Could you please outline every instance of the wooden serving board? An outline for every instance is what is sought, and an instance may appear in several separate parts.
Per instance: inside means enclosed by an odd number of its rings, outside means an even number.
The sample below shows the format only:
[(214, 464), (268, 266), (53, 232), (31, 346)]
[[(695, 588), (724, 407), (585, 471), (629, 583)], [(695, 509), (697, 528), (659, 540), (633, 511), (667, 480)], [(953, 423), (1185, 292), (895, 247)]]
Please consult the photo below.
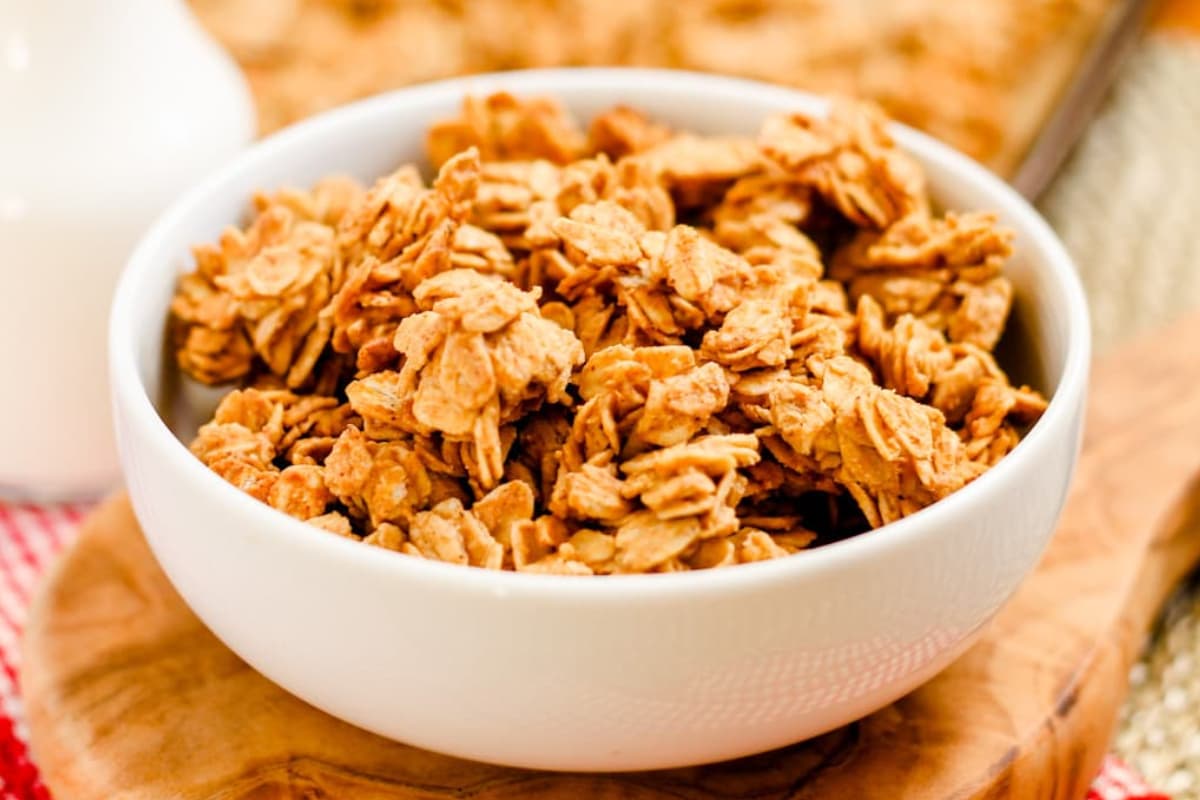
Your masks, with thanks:
[(1079, 799), (1096, 771), (1109, 740), (1130, 667), (1168, 591), (1200, 557), (1200, 324), (1199, 315), (1108, 358), (1096, 367), (1082, 460), (1060, 529), (1038, 569), (971, 651), (925, 687), (860, 722), (809, 742), (737, 762), (664, 772), (607, 776), (536, 773), (472, 763), (418, 750), (365, 733), (309, 707), (253, 672), (209, 633), (171, 589), (146, 546), (125, 497), (116, 497), (97, 512), (42, 586), (27, 629), (23, 685), (36, 758), (57, 800), (124, 800), (272, 798), (687, 798), (1004, 798)]

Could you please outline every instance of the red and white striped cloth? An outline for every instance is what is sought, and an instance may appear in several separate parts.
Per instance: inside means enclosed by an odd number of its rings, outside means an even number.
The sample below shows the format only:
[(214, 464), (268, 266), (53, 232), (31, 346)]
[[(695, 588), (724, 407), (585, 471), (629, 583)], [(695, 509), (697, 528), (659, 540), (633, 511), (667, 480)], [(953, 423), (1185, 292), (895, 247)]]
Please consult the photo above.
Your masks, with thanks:
[[(41, 781), (36, 767), (28, 751), (17, 677), (20, 663), (19, 637), (37, 580), (59, 550), (72, 539), (87, 507), (75, 505), (42, 506), (34, 505), (7, 505), (0, 502), (0, 800), (50, 800), (50, 794)], [(1167, 796), (1150, 790), (1139, 777), (1112, 755), (1104, 760), (1101, 772), (1092, 785), (1086, 800), (1170, 800)]]
[(36, 581), (61, 547), (72, 539), (87, 507), (68, 505), (49, 506), (27, 505), (7, 505), (0, 502), (0, 800), (49, 800), (50, 796), (28, 754), (18, 682), (21, 652), (19, 639)]

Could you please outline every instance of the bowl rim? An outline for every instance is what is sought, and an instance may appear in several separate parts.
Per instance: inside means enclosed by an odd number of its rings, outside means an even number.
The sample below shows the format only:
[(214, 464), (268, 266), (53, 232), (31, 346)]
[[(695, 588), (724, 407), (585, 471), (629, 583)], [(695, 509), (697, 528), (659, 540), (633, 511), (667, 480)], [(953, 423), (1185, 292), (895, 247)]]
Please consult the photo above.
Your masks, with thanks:
[(609, 67), (536, 69), (486, 73), (409, 86), (326, 111), (259, 140), (173, 202), (143, 234), (120, 275), (109, 318), (109, 361), (114, 420), (138, 426), (141, 437), (201, 492), (236, 506), (242, 518), (254, 522), (252, 535), (278, 537), (283, 547), (309, 549), (314, 556), (348, 563), (330, 567), (379, 571), (398, 579), (484, 594), (600, 600), (634, 596), (639, 599), (676, 597), (700, 590), (738, 593), (790, 581), (867, 558), (878, 558), (925, 537), (935, 536), (980, 497), (1020, 470), (1037, 470), (1037, 451), (1052, 437), (1066, 434), (1084, 399), (1090, 364), (1090, 328), (1087, 301), (1073, 261), (1046, 221), (1013, 188), (967, 156), (925, 134), (895, 122), (888, 128), (903, 149), (957, 177), (955, 181), (976, 185), (1028, 240), (1027, 248), (1065, 296), (1066, 342), (1060, 380), (1044, 414), (1004, 459), (962, 489), (905, 518), (870, 531), (783, 558), (737, 565), (733, 568), (672, 573), (618, 574), (590, 580), (571, 576), (467, 568), (434, 560), (405, 557), (330, 534), (277, 510), (232, 486), (197, 460), (161, 418), (138, 373), (133, 307), (143, 281), (163, 268), (161, 253), (173, 228), (222, 191), (227, 182), (269, 160), (273, 151), (294, 142), (337, 135), (339, 128), (354, 127), (391, 107), (502, 89), (518, 93), (553, 93), (564, 90), (607, 89), (624, 84), (639, 89), (693, 96), (754, 93), (768, 103), (823, 114), (829, 101), (805, 91), (750, 80), (682, 70)]

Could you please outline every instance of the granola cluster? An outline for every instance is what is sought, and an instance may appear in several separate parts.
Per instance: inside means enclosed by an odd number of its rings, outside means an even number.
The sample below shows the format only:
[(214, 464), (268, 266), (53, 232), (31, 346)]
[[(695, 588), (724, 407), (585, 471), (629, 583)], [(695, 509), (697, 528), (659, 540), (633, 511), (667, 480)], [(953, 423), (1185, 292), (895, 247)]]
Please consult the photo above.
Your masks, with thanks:
[(862, 104), (836, 103), (827, 118), (785, 114), (765, 120), (757, 137), (706, 137), (670, 129), (627, 107), (604, 112), (585, 129), (553, 99), (499, 95), (466, 99), (460, 116), (431, 126), (426, 147), (438, 174), (430, 185), (408, 164), (365, 189), (344, 177), (256, 198), (250, 224), (196, 250), (196, 270), (182, 279), (172, 306), (177, 361), (186, 374), (208, 384), (236, 384), (191, 445), (196, 456), (229, 482), (279, 510), (333, 533), (415, 556), (486, 568), (579, 575), (699, 569), (773, 558), (903, 518), (961, 488), (1007, 454), (1047, 404), (1034, 389), (1013, 385), (992, 356), (1012, 306), (1013, 290), (1002, 271), (1012, 236), (987, 213), (934, 213), (918, 165), (895, 145), (878, 110)]
[(263, 130), (272, 130), (340, 103), (409, 84), (457, 75), (523, 68), (581, 65), (669, 67), (743, 76), (824, 93), (847, 93), (877, 101), (895, 118), (929, 132), (1004, 174), (1013, 172), (1058, 94), (1046, 87), (1062, 88), (1114, 3), (1108, 0), (761, 0), (303, 0), (189, 0), (198, 17), (238, 59), (255, 94)]

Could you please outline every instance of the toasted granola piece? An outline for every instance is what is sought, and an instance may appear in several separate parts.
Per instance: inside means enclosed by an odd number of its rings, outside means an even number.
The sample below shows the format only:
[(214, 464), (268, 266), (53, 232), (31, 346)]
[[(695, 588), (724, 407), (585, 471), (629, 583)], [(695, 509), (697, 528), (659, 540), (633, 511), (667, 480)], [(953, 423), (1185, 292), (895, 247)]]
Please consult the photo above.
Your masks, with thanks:
[[(274, 464), (278, 444), (283, 434), (283, 405), (267, 394), (248, 390), (229, 394), (218, 407), (213, 421), (201, 426), (189, 448), (192, 453), (219, 476), (262, 502), (269, 502), (274, 487), (279, 478), (279, 470)], [(290, 393), (280, 392), (285, 396), (291, 397)]]
[(273, 206), (286, 206), (294, 212), (299, 219), (317, 222), (336, 229), (344, 216), (363, 196), (364, 188), (355, 178), (345, 175), (330, 175), (318, 181), (307, 191), (291, 188), (283, 188), (272, 195), (260, 192), (255, 195), (253, 203), (257, 213), (264, 213)]
[(644, 406), (631, 435), (635, 441), (651, 445), (668, 446), (686, 442), (707, 423), (710, 418), (724, 409), (729, 399), (729, 384), (722, 369), (717, 364), (709, 363), (692, 369), (685, 373), (650, 381)]
[(704, 335), (700, 355), (736, 372), (742, 372), (754, 369), (783, 366), (792, 358), (791, 340), (794, 322), (787, 306), (778, 297), (763, 299), (751, 299), (731, 310), (725, 317), (719, 329), (710, 331)]
[(405, 531), (392, 523), (382, 523), (362, 539), (363, 543), (399, 552), (404, 552), (407, 546), (416, 549), (409, 541)]
[(861, 227), (882, 229), (910, 213), (927, 207), (923, 175), (917, 163), (898, 148), (886, 128), (886, 119), (878, 109), (866, 103), (840, 101), (833, 104), (827, 117), (822, 118), (801, 114), (779, 115), (768, 118), (762, 126), (758, 141), (764, 155), (795, 180), (812, 188), (851, 222)]
[(227, 383), (247, 376), (253, 370), (255, 354), (250, 339), (237, 317), (236, 305), (231, 298), (215, 290), (205, 282), (192, 276), (183, 276), (170, 310), (179, 323), (174, 332), (177, 365), (189, 376), (204, 383), (213, 385)]
[(477, 481), (484, 492), (494, 487), (504, 473), (500, 426), (519, 419), (545, 402), (570, 402), (566, 389), (573, 368), (583, 361), (583, 349), (572, 333), (541, 317), (537, 306), (538, 292), (524, 292), (498, 279), (468, 270), (452, 270), (424, 281), (413, 296), (422, 311), (404, 320), (395, 332), (394, 347), (406, 357), (400, 372), (379, 372), (352, 383), (346, 390), (351, 404), (367, 424), (424, 437), (438, 432), (450, 440), (473, 442), (480, 467)]
[[(353, 530), (352, 524), (348, 517), (338, 511), (333, 511), (307, 519), (308, 524), (334, 534), (347, 538), (358, 540)], [(388, 526), (393, 528), (396, 526)]]
[(367, 375), (350, 383), (345, 390), (350, 406), (362, 417), (362, 428), (371, 438), (379, 440), (399, 439), (409, 435), (411, 427), (408, 423), (411, 413), (411, 388), (402, 382), (400, 373), (392, 370), (384, 370)]
[(881, 233), (863, 232), (836, 254), (830, 267), (830, 275), (846, 283), (853, 298), (870, 295), (881, 305), (889, 324), (907, 312), (934, 329), (945, 333), (951, 342), (973, 344), (992, 351), (1003, 332), (1011, 306), (1012, 286), (1000, 272), (1011, 251), (1012, 232), (997, 225), (994, 215), (979, 213), (949, 213), (941, 219), (918, 213), (902, 219)]
[(613, 523), (623, 518), (634, 509), (622, 493), (623, 486), (609, 453), (603, 453), (586, 462), (577, 470), (560, 472), (548, 505), (552, 513), (559, 517)]
[(240, 490), (264, 503), (268, 503), (271, 490), (279, 476), (279, 471), (272, 467), (261, 467), (255, 460), (243, 458), (235, 455), (212, 458), (204, 463), (216, 474)]
[(714, 507), (717, 490), (717, 484), (707, 474), (695, 468), (687, 468), (679, 473), (664, 479), (659, 483), (643, 492), (640, 498), (644, 505), (655, 512), (660, 519), (672, 519), (685, 516), (692, 516), (710, 511)]
[(426, 147), (430, 160), (437, 168), (468, 148), (477, 148), (485, 161), (544, 159), (557, 164), (566, 164), (582, 156), (586, 149), (586, 138), (575, 121), (557, 100), (547, 97), (518, 98), (503, 91), (481, 98), (469, 95), (464, 99), (461, 117), (435, 123), (427, 133)]
[(615, 569), (616, 542), (613, 534), (585, 528), (577, 531), (565, 542), (558, 547), (557, 554), (564, 559), (583, 563), (590, 569), (592, 574), (611, 574)]
[(978, 284), (968, 280), (959, 280), (950, 286), (950, 293), (958, 299), (958, 305), (947, 319), (947, 334), (950, 341), (974, 344), (989, 351), (994, 349), (1003, 333), (1012, 304), (1013, 290), (1011, 282), (1005, 276), (997, 276)]
[(498, 237), (468, 222), (480, 183), (481, 167), (477, 151), (468, 150), (444, 163), (431, 190), (424, 187), (414, 167), (407, 166), (380, 180), (343, 219), (337, 236), (348, 266), (346, 280), (325, 313), (332, 323), (332, 347), (338, 352), (356, 355), (361, 374), (374, 371), (394, 362), (397, 355), (390, 342), (401, 320), (419, 310), (413, 294), (425, 279), (459, 267), (512, 277), (517, 270), (510, 254)]
[(639, 240), (647, 228), (631, 212), (614, 202), (602, 200), (575, 206), (567, 216), (558, 218), (549, 225), (561, 250), (539, 250), (533, 258), (548, 262), (544, 274), (556, 280), (555, 291), (568, 300), (577, 300), (588, 291), (605, 291), (619, 275), (634, 273), (644, 256)]
[(534, 562), (526, 564), (521, 571), (532, 573), (568, 575), (590, 575), (594, 573), (587, 564), (581, 561), (566, 557), (561, 553), (554, 553)]
[[(572, 209), (569, 216), (557, 220), (550, 226), (563, 243), (565, 254), (576, 270), (586, 267), (598, 272), (604, 268), (633, 267), (644, 256), (638, 241), (645, 228), (631, 212), (610, 201), (600, 201), (595, 203), (581, 204)], [(575, 299), (581, 286), (596, 285), (594, 278), (586, 283), (577, 278), (571, 281), (564, 280), (558, 287), (558, 292), (569, 299)]]
[(736, 547), (733, 536), (716, 539), (711, 539), (701, 542), (687, 558), (687, 565), (693, 569), (708, 569), (727, 566), (737, 563)]
[(679, 374), (695, 365), (695, 356), (687, 346), (636, 348), (621, 344), (610, 346), (597, 351), (590, 356), (574, 380), (581, 398), (589, 400), (609, 393), (616, 398), (622, 414), (644, 403), (649, 383), (657, 374), (662, 377)]
[(742, 530), (739, 534), (735, 543), (737, 561), (744, 563), (768, 560), (785, 556), (789, 553), (781, 546), (775, 543), (772, 537), (764, 531), (750, 527)]
[(570, 438), (563, 451), (562, 463), (567, 470), (579, 469), (582, 464), (603, 453), (628, 455), (653, 446), (686, 441), (727, 405), (729, 393), (728, 382), (723, 371), (715, 364), (696, 366), (694, 352), (688, 346), (676, 345), (631, 348), (625, 345), (617, 345), (595, 352), (574, 381), (585, 402), (576, 415)]
[(502, 545), (506, 551), (511, 549), (513, 526), (520, 522), (533, 519), (535, 500), (533, 493), (527, 484), (520, 481), (509, 481), (499, 485), (486, 495), (473, 504), (471, 511), (486, 527), (494, 539)]
[(318, 182), (308, 191), (288, 187), (272, 195), (260, 193), (254, 197), (252, 219), (246, 230), (227, 229), (216, 246), (204, 245), (195, 248), (196, 271), (183, 277), (171, 307), (174, 320), (178, 362), (187, 374), (205, 383), (223, 383), (250, 375), (255, 370), (256, 358), (293, 387), (309, 382), (328, 341), (330, 327), (318, 314), (344, 278), (344, 266), (330, 237), (346, 210), (362, 193), (354, 179), (333, 175)]
[[(870, 296), (862, 296), (859, 302), (859, 350), (879, 368), (884, 386), (915, 399), (927, 399), (930, 405), (942, 412), (948, 424), (966, 423), (968, 441), (988, 439), (1007, 421), (1023, 424), (1035, 421), (1045, 408), (1045, 399), (1028, 387), (1014, 388), (988, 351), (972, 343), (948, 344), (942, 335), (909, 314), (902, 315), (891, 329), (885, 328), (882, 309)], [(1008, 450), (991, 446), (989, 466)]]
[(589, 358), (598, 350), (624, 342), (629, 336), (629, 320), (623, 309), (596, 292), (587, 292), (570, 307), (574, 318), (574, 332), (584, 348), (585, 355)]
[(265, 469), (271, 466), (276, 452), (269, 434), (251, 429), (239, 423), (210, 422), (201, 427), (190, 447), (191, 451), (203, 462), (210, 465), (225, 458), (234, 458), (260, 469)]
[(547, 406), (539, 413), (523, 420), (519, 427), (515, 455), (506, 465), (506, 477), (524, 479), (533, 491), (538, 501), (544, 504), (548, 503), (556, 480), (559, 467), (559, 453), (571, 436), (571, 422), (565, 409), (560, 406)]
[(980, 472), (992, 467), (1008, 454), (1019, 442), (1021, 437), (1017, 428), (1011, 424), (1005, 423), (986, 435), (966, 439), (965, 444), (967, 454), (973, 463), (978, 466)]
[(663, 185), (669, 189), (678, 206), (703, 206), (717, 197), (733, 182), (762, 168), (764, 159), (752, 139), (735, 137), (701, 137), (690, 134), (678, 134), (630, 158), (646, 163)]
[(558, 301), (552, 301), (544, 303), (540, 306), (540, 311), (543, 317), (553, 322), (565, 330), (575, 332), (575, 315), (573, 309), (565, 303)]
[(560, 468), (570, 471), (580, 469), (583, 463), (604, 455), (615, 457), (624, 447), (616, 396), (609, 394), (604, 394), (587, 401), (577, 411), (573, 419), (570, 435), (559, 456)]
[(593, 118), (588, 131), (590, 151), (604, 154), (615, 160), (650, 149), (670, 138), (672, 134), (667, 126), (654, 122), (637, 110), (626, 106), (617, 106)]
[(349, 427), (340, 436), (325, 460), (324, 469), (324, 484), (355, 518), (367, 520), (371, 530), (385, 521), (407, 527), (417, 512), (427, 507), (431, 499), (433, 486), (429, 475), (414, 450), (400, 441), (373, 442), (355, 427)]
[(770, 405), (773, 426), (797, 458), (789, 466), (829, 475), (850, 493), (873, 527), (899, 519), (959, 489), (975, 475), (959, 437), (945, 425), (944, 417), (938, 410), (875, 385), (867, 368), (845, 356), (829, 359), (816, 385), (793, 382), (779, 385), (772, 394)]
[[(666, 233), (651, 231), (642, 236), (639, 243), (644, 256), (634, 268), (622, 268), (612, 277), (617, 303), (625, 312), (627, 323), (624, 340), (628, 344), (679, 345), (689, 331), (720, 325), (724, 315), (748, 298), (774, 291), (788, 280), (786, 265), (753, 265), (737, 254), (713, 242), (692, 226), (676, 225)], [(590, 283), (589, 288), (604, 288), (604, 283)]]
[(1040, 394), (1026, 387), (1012, 387), (1005, 378), (990, 377), (981, 381), (974, 394), (972, 405), (965, 418), (962, 434), (970, 457), (987, 467), (992, 466), (1018, 443), (1019, 437), (1013, 424), (1028, 424), (1037, 420), (1046, 409), (1047, 403)]
[[(629, 498), (637, 497), (658, 520), (673, 523), (686, 519), (696, 522), (696, 539), (705, 540), (729, 536), (740, 527), (735, 510), (743, 495), (748, 481), (737, 471), (759, 462), (758, 439), (750, 434), (725, 434), (700, 437), (688, 443), (650, 452), (626, 461), (620, 468), (626, 477), (623, 493)], [(645, 529), (649, 523), (639, 522), (638, 529)], [(633, 546), (628, 537), (632, 535), (627, 530), (625, 542)]]
[(179, 366), (191, 376), (206, 383), (220, 383), (248, 375), (257, 363), (295, 388), (308, 382), (329, 340), (332, 327), (320, 314), (340, 283), (344, 271), (333, 228), (301, 217), (286, 204), (269, 204), (245, 229), (227, 228), (217, 245), (200, 245), (195, 248), (196, 271), (183, 277), (172, 305)]
[[(897, 220), (881, 232), (862, 232), (847, 249), (839, 253), (832, 277), (846, 279), (861, 271), (901, 271), (906, 269), (932, 271), (947, 269), (970, 276), (992, 277), (999, 274), (1012, 250), (1013, 231), (998, 225), (994, 214), (979, 212), (956, 213), (952, 211), (939, 218), (925, 213), (914, 213)], [(906, 309), (917, 314), (919, 309)]]
[(989, 352), (973, 344), (950, 344), (949, 349), (954, 362), (937, 374), (930, 403), (943, 412), (949, 422), (953, 424), (961, 423), (971, 408), (979, 388), (986, 381), (997, 381), (1008, 384), (1007, 377)]
[(614, 179), (604, 186), (604, 197), (629, 210), (649, 231), (667, 231), (676, 223), (677, 213), (672, 196), (660, 182), (651, 165), (634, 158), (627, 158), (617, 162), (614, 168)]
[(309, 520), (323, 515), (334, 497), (324, 484), (322, 467), (307, 465), (292, 465), (281, 471), (268, 496), (268, 501), (274, 508), (301, 520)]
[[(214, 412), (213, 422), (222, 424), (237, 423), (252, 431), (265, 433), (272, 446), (278, 446), (283, 434), (285, 408), (299, 398), (290, 391), (248, 388), (243, 390), (232, 390), (221, 401)], [(330, 399), (336, 405), (336, 400)]]
[(660, 519), (653, 511), (645, 510), (629, 515), (617, 529), (615, 536), (616, 568), (618, 572), (649, 572), (688, 549), (699, 539), (702, 529), (699, 519), (693, 515), (667, 520)]
[(462, 505), (454, 500), (447, 500), (437, 506), (434, 510), (420, 512), (416, 514), (409, 528), (409, 540), (423, 557), (464, 566), (471, 563), (467, 548), (465, 531), (468, 524)]
[(513, 566), (518, 571), (525, 571), (530, 569), (532, 565), (551, 555), (571, 537), (571, 531), (564, 521), (554, 516), (543, 515), (531, 520), (517, 521), (511, 528)]
[[(625, 158), (614, 163), (602, 154), (592, 158), (575, 162), (562, 168), (560, 189), (552, 207), (559, 216), (569, 215), (580, 205), (609, 201), (627, 210), (648, 230), (668, 230), (675, 222), (675, 204), (650, 163), (636, 158)], [(526, 234), (535, 245), (546, 246), (554, 243), (544, 228), (535, 224)]]
[(705, 238), (695, 227), (677, 224), (667, 235), (660, 250), (651, 257), (647, 270), (648, 277), (669, 287), (672, 292), (702, 312), (700, 322), (719, 319), (741, 301), (740, 290), (753, 283), (756, 273), (743, 258)]
[(481, 177), (472, 208), (471, 223), (498, 236), (510, 250), (531, 250), (535, 245), (535, 238), (527, 236), (528, 229), (535, 228), (539, 215), (557, 214), (552, 210), (562, 182), (561, 167), (543, 159), (524, 161), (485, 162), (481, 166)]
[(922, 399), (928, 395), (935, 380), (953, 365), (954, 358), (944, 338), (941, 334), (910, 314), (901, 315), (890, 329), (886, 328), (882, 307), (867, 294), (859, 298), (857, 318), (859, 323), (857, 342), (859, 350), (879, 368), (883, 386), (911, 398)]
[(626, 476), (624, 494), (629, 497), (636, 497), (653, 490), (665, 478), (690, 470), (696, 470), (711, 477), (719, 478), (740, 468), (751, 466), (760, 460), (757, 437), (753, 434), (702, 435), (688, 442), (644, 453), (622, 463), (621, 470)]
[(808, 282), (820, 279), (824, 271), (819, 248), (800, 228), (808, 221), (814, 207), (813, 190), (776, 170), (748, 176), (737, 181), (712, 211), (712, 235), (716, 242), (740, 255), (753, 265), (772, 265), (787, 283), (802, 280)]
[[(265, 430), (269, 431), (278, 455), (291, 464), (320, 464), (339, 435), (351, 425), (360, 425), (361, 421), (348, 403), (339, 403), (336, 398), (318, 394), (301, 396), (286, 392), (268, 390), (259, 393), (275, 403), (277, 410)], [(248, 389), (242, 393), (248, 395), (260, 390)]]

